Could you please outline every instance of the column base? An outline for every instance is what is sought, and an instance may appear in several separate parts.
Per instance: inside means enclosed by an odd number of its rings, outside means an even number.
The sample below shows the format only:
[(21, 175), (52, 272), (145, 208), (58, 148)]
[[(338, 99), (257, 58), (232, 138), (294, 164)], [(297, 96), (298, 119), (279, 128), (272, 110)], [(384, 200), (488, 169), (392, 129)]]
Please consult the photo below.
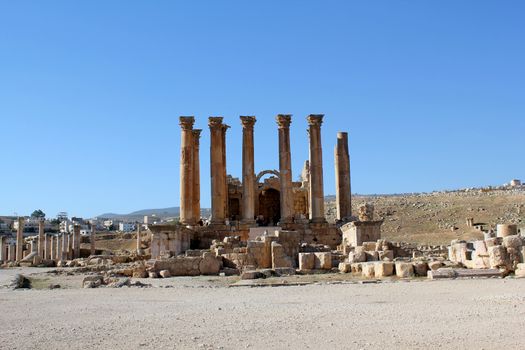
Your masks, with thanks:
[(323, 224), (327, 223), (327, 222), (326, 218), (322, 217), (318, 217), (320, 218), (312, 218), (310, 221), (311, 224)]

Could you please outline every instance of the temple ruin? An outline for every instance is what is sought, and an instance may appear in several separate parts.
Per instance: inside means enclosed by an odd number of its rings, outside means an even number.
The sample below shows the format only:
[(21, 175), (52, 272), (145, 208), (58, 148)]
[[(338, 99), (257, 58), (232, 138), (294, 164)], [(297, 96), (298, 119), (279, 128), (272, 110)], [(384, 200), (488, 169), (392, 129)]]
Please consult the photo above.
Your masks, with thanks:
[[(211, 218), (205, 223), (200, 215), (200, 167), (199, 142), (202, 130), (194, 128), (195, 120), (194, 116), (181, 116), (180, 197), (180, 228), (153, 228), (152, 257), (182, 253), (187, 249), (208, 249), (214, 240), (221, 240), (229, 236), (239, 236), (243, 242), (253, 239), (265, 231), (283, 231), (296, 233), (299, 242), (321, 244), (335, 248), (341, 243), (342, 235), (339, 225), (352, 220), (351, 203), (350, 164), (348, 148), (348, 133), (338, 132), (334, 153), (336, 176), (336, 194), (338, 224), (328, 223), (325, 217), (324, 203), (323, 156), (321, 141), (321, 129), (324, 115), (312, 114), (307, 117), (309, 141), (309, 160), (305, 162), (300, 181), (293, 181), (290, 136), (291, 115), (279, 114), (276, 118), (279, 146), (279, 170), (267, 169), (256, 172), (254, 154), (255, 116), (239, 116), (242, 127), (242, 180), (235, 178), (227, 174), (226, 138), (229, 127), (221, 117), (208, 117), (210, 144)], [(267, 174), (272, 177), (263, 179)]]

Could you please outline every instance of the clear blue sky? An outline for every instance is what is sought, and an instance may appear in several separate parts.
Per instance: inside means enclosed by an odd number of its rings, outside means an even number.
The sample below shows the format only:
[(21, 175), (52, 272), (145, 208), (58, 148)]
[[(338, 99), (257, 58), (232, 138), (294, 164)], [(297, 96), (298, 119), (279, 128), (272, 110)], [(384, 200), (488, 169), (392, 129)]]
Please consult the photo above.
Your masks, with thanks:
[(3, 163), (0, 173), (0, 214), (30, 214), (33, 209), (42, 208), (50, 217), (63, 210), (71, 214), (88, 217), (107, 212), (124, 213), (140, 209), (179, 206), (179, 183), (180, 115), (196, 115), (196, 126), (203, 129), (201, 160), (202, 206), (210, 206), (208, 115), (221, 115), (232, 126), (227, 135), (228, 173), (241, 176), (241, 129), (238, 115), (256, 115), (256, 171), (278, 168), (277, 131), (274, 116), (279, 113), (293, 113), (292, 136), (293, 171), (295, 179), (309, 153), (305, 117), (311, 113), (324, 113), (323, 138), (326, 194), (334, 194), (333, 149), (337, 131), (349, 131), (350, 139), (353, 191), (360, 193), (386, 193), (427, 191), (503, 183), (513, 178), (525, 178), (524, 152), (525, 104), (525, 1), (512, 1), (204, 1), (0, 1), (0, 149)]

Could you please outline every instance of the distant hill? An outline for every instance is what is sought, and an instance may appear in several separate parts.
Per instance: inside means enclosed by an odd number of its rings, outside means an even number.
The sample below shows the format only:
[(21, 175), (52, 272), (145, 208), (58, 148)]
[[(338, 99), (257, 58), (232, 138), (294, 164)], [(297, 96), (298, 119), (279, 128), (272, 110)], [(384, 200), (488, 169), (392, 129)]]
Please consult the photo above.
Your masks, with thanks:
[[(168, 207), (170, 208), (150, 209), (146, 209), (135, 211), (131, 213), (127, 214), (105, 213), (97, 216), (100, 218), (115, 219), (119, 220), (138, 221), (143, 221), (143, 217), (147, 215), (152, 216), (154, 215), (162, 219), (167, 218), (178, 217), (180, 213), (180, 207)], [(201, 208), (201, 215), (205, 217), (210, 215), (210, 209), (206, 208)]]

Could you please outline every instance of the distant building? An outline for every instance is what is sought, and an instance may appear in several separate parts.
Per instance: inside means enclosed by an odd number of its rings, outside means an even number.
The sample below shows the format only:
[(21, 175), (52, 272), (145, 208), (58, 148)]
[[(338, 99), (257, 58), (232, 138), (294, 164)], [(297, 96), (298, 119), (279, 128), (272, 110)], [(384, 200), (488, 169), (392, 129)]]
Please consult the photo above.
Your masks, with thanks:
[(125, 223), (121, 222), (120, 224), (119, 222), (119, 231), (124, 232), (130, 232), (135, 230), (135, 224), (131, 223)]
[(509, 185), (511, 186), (509, 187), (518, 187), (522, 186), (522, 184), (521, 180), (516, 179), (512, 179), (514, 180), (511, 180)]
[(160, 222), (160, 218), (155, 215), (149, 215), (151, 216), (146, 215), (145, 217), (144, 215), (144, 222), (143, 222), (146, 229), (148, 229), (148, 225), (151, 225), (156, 224)]

